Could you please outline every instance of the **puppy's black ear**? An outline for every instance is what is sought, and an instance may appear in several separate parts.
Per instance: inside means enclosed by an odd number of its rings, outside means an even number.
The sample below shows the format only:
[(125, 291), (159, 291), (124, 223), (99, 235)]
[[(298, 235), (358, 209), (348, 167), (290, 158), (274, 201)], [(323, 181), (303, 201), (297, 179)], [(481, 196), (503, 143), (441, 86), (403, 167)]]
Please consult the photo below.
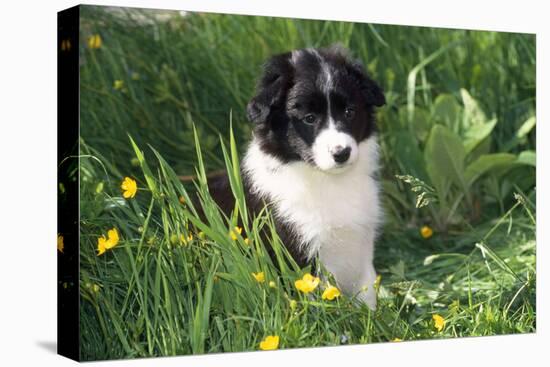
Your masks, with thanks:
[(247, 104), (247, 116), (250, 121), (254, 123), (265, 123), (271, 112), (275, 109), (284, 106), (286, 95), (293, 82), (294, 72), (294, 68), (291, 62), (291, 53), (285, 53), (272, 57), (264, 66), (264, 73), (259, 82), (257, 89), (257, 95)]
[(366, 100), (367, 104), (372, 105), (379, 107), (385, 105), (386, 101), (384, 96), (383, 91), (379, 85), (371, 79), (368, 76), (364, 69), (363, 65), (358, 61), (351, 64), (351, 68), (349, 70), (350, 74), (355, 77), (359, 84), (362, 93)]

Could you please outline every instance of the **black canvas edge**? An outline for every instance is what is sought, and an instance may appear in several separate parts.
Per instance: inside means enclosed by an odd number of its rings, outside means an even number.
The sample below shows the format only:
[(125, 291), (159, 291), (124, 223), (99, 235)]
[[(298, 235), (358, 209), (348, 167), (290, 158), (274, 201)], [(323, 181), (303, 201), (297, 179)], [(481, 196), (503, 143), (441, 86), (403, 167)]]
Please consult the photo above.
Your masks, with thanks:
[(79, 45), (80, 7), (76, 6), (57, 13), (58, 26), (57, 45), (57, 116), (58, 120), (57, 133), (58, 194), (57, 201), (57, 217), (58, 235), (64, 236), (64, 251), (57, 250), (57, 354), (80, 362), (79, 297), (79, 186), (79, 124)]

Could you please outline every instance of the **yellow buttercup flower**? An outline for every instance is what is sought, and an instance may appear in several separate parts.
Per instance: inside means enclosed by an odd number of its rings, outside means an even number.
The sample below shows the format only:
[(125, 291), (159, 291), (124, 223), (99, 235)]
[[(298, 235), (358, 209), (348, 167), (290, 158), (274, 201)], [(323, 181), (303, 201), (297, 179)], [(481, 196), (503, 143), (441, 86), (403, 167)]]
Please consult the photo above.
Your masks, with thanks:
[(123, 191), (123, 197), (127, 199), (130, 198), (134, 198), (136, 194), (137, 190), (137, 185), (136, 181), (131, 178), (127, 177), (126, 176), (121, 184), (121, 188)]
[(264, 272), (260, 272), (256, 273), (251, 273), (252, 275), (258, 283), (263, 283), (265, 280), (265, 276)]
[(106, 250), (105, 244), (107, 240), (105, 237), (106, 236), (102, 236), (98, 238), (98, 249), (97, 247), (98, 252), (98, 256), (102, 255)]
[(59, 252), (63, 253), (64, 251), (64, 237), (62, 235), (58, 234), (57, 237), (57, 248)]
[(97, 246), (98, 253), (97, 255), (99, 256), (106, 252), (106, 250), (111, 249), (117, 245), (119, 241), (119, 236), (118, 232), (116, 228), (112, 228), (114, 229), (109, 230), (107, 234), (107, 239), (103, 234), (102, 236), (98, 238), (98, 248)]
[(391, 341), (394, 342), (400, 342), (403, 340), (399, 338), (395, 338)]
[(193, 235), (192, 233), (188, 233), (187, 238), (186, 236), (182, 234), (180, 237), (181, 242), (185, 245), (189, 244), (193, 239)]
[(278, 349), (279, 341), (279, 336), (273, 335), (269, 335), (260, 342), (259, 348), (262, 350), (273, 350)]
[(324, 300), (328, 300), (330, 301), (340, 296), (342, 294), (341, 293), (337, 287), (330, 285), (323, 291), (322, 298)]
[(230, 234), (231, 239), (235, 241), (236, 240), (238, 239), (238, 234), (239, 236), (242, 232), (242, 228), (238, 226), (235, 226), (233, 230), (231, 230), (229, 234)]
[(300, 291), (307, 294), (308, 293), (312, 292), (318, 286), (321, 280), (317, 277), (312, 276), (310, 273), (306, 273), (301, 279), (295, 281), (295, 287)]
[(445, 319), (441, 316), (438, 314), (434, 314), (432, 317), (432, 318), (434, 322), (434, 327), (440, 332), (444, 329), (445, 323)]
[(114, 229), (109, 230), (107, 235), (108, 237), (107, 242), (106, 240), (105, 247), (106, 249), (110, 249), (117, 245), (119, 241), (119, 236), (118, 232), (116, 228), (112, 228)]
[(102, 40), (101, 41), (101, 36), (98, 34), (94, 34), (88, 38), (88, 47), (93, 49), (102, 47), (101, 46)]
[(433, 234), (433, 230), (428, 226), (423, 226), (422, 228), (421, 226), (420, 232), (421, 236), (425, 239), (431, 238)]
[(113, 86), (114, 89), (117, 90), (121, 90), (124, 86), (124, 81), (122, 80), (115, 80)]
[(88, 47), (91, 49), (96, 49), (100, 48), (102, 44), (102, 40), (99, 34), (97, 34), (90, 36), (88, 39)]

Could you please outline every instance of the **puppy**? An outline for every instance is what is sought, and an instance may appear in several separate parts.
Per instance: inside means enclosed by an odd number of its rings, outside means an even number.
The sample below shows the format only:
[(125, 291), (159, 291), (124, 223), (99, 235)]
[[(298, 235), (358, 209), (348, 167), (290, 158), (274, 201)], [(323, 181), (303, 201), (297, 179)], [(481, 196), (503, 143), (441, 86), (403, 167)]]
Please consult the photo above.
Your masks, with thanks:
[[(368, 77), (360, 63), (352, 60), (342, 47), (334, 46), (326, 49), (302, 49), (274, 56), (265, 64), (256, 95), (247, 105), (247, 117), (254, 125), (252, 138), (242, 163), (242, 176), (249, 210), (256, 213), (267, 204), (272, 208), (279, 236), (299, 265), (303, 266), (317, 259), (333, 274), (338, 286), (348, 295), (356, 295), (372, 309), (376, 309), (376, 293), (374, 287), (376, 273), (373, 264), (374, 243), (382, 217), (379, 199), (379, 184), (376, 177), (378, 166), (378, 149), (373, 108), (385, 105), (385, 98), (380, 87)], [(228, 213), (233, 209), (234, 202), (227, 177), (221, 176), (210, 182), (211, 193), (222, 209)]]

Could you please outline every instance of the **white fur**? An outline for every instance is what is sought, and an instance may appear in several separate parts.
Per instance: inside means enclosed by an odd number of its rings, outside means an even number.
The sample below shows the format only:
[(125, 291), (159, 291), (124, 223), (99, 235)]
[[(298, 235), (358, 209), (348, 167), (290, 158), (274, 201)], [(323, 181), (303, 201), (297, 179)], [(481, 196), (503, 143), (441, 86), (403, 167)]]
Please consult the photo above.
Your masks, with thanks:
[(330, 110), (329, 91), (333, 88), (332, 73), (329, 65), (316, 49), (310, 48), (307, 50), (314, 55), (319, 61), (325, 78), (324, 83), (322, 89), (326, 95), (327, 101), (329, 104), (329, 116), (330, 114)]
[[(319, 133), (312, 146), (313, 157), (316, 164), (323, 171), (339, 173), (354, 164), (358, 157), (358, 146), (354, 138), (350, 135), (344, 132), (338, 131), (335, 127), (331, 117), (328, 126), (328, 127)], [(350, 156), (343, 166), (335, 162), (333, 154), (338, 148), (345, 148), (347, 147), (351, 147)]]
[(277, 219), (289, 223), (299, 239), (299, 245), (309, 259), (318, 256), (325, 268), (330, 271), (343, 291), (350, 295), (359, 293), (359, 297), (373, 310), (376, 306), (376, 295), (373, 287), (376, 275), (372, 262), (376, 232), (381, 220), (381, 211), (379, 203), (379, 189), (377, 181), (372, 177), (378, 167), (378, 148), (376, 137), (373, 136), (357, 145), (356, 156), (346, 170), (336, 174), (330, 174), (302, 161), (285, 164), (272, 156), (262, 152), (257, 142), (253, 138), (243, 162), (243, 168), (253, 184), (253, 190), (267, 201), (272, 203)]
[(302, 52), (302, 50), (293, 50), (291, 54), (291, 61), (293, 65), (296, 65), (298, 60), (301, 56)]

